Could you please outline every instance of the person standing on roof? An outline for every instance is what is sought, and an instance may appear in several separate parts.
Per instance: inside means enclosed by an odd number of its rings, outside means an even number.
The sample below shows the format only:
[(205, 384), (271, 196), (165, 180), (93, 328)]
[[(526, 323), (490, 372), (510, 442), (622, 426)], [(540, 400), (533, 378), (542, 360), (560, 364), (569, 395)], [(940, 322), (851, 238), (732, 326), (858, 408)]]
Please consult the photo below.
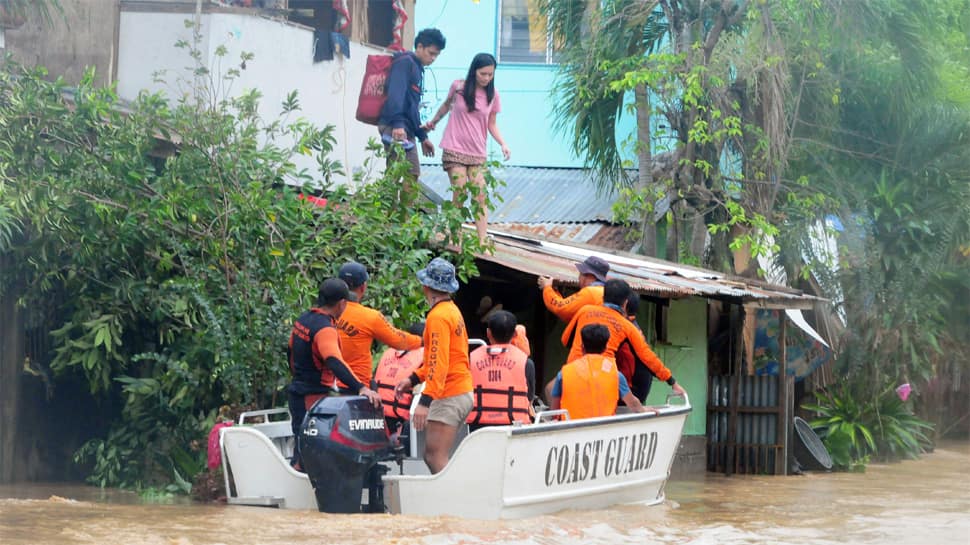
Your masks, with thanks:
[(377, 408), (381, 403), (379, 395), (357, 379), (344, 361), (342, 356), (336, 322), (346, 308), (349, 289), (344, 281), (336, 278), (331, 278), (324, 281), (319, 288), (316, 306), (303, 313), (294, 323), (289, 342), (289, 361), (292, 379), (287, 389), (292, 431), (295, 437), (299, 437), (299, 431), (306, 413), (318, 399), (334, 392), (335, 380), (339, 379), (345, 383), (348, 391), (364, 396)]
[(441, 119), (450, 114), (441, 144), (443, 169), (448, 173), (453, 192), (453, 202), (456, 207), (462, 206), (466, 196), (468, 183), (472, 184), (478, 189), (474, 197), (478, 202), (480, 210), (475, 219), (477, 233), (482, 244), (487, 242), (487, 213), (485, 179), (486, 146), (489, 133), (500, 146), (505, 161), (510, 160), (510, 151), (503, 138), (497, 124), (497, 115), (501, 110), (501, 100), (493, 82), (497, 63), (495, 57), (487, 53), (479, 53), (473, 58), (465, 79), (458, 79), (453, 82), (445, 100), (434, 116), (426, 125), (427, 130), (433, 130)]
[(427, 430), (424, 459), (432, 474), (438, 473), (447, 465), (452, 447), (457, 436), (458, 427), (463, 424), (472, 407), (472, 379), (469, 367), (467, 330), (461, 313), (451, 296), (459, 287), (454, 266), (443, 258), (434, 258), (417, 276), (426, 299), (431, 307), (426, 318), (424, 337), (424, 357), (422, 365), (409, 377), (398, 383), (394, 393), (399, 396), (411, 391), (420, 381), (425, 384), (412, 418), (412, 423), (417, 431)]
[(625, 281), (618, 279), (611, 279), (605, 283), (603, 295), (605, 302), (601, 305), (587, 305), (578, 312), (566, 327), (562, 336), (562, 344), (569, 347), (571, 338), (573, 342), (566, 362), (581, 358), (583, 354), (583, 344), (577, 339), (573, 339), (577, 332), (581, 332), (586, 325), (597, 324), (606, 326), (610, 334), (603, 356), (612, 360), (617, 350), (625, 341), (629, 341), (633, 352), (646, 367), (659, 379), (667, 382), (675, 393), (685, 394), (683, 389), (676, 381), (669, 370), (651, 349), (639, 328), (628, 320), (626, 310), (627, 300), (631, 289)]
[(580, 333), (583, 356), (565, 364), (550, 385), (549, 399), (551, 410), (566, 409), (571, 420), (615, 415), (618, 400), (622, 399), (632, 412), (643, 412), (647, 410), (632, 394), (624, 376), (618, 372), (615, 362), (604, 354), (610, 337), (610, 330), (602, 324), (590, 324), (583, 327)]
[(473, 393), (474, 405), (467, 419), (471, 432), (483, 426), (508, 425), (514, 422), (530, 423), (534, 415), (531, 404), (535, 390), (535, 365), (527, 354), (512, 344), (516, 329), (516, 320), (513, 314), (504, 310), (497, 310), (488, 316), (486, 334), (489, 344), (478, 348), (470, 354), (470, 366), (474, 388)]
[[(421, 346), (422, 338), (393, 327), (379, 311), (365, 306), (361, 303), (366, 292), (369, 278), (367, 270), (362, 264), (352, 261), (341, 266), (337, 276), (346, 282), (350, 291), (345, 310), (336, 322), (344, 359), (358, 380), (364, 384), (370, 384), (372, 376), (372, 347), (374, 339), (394, 349), (403, 350), (413, 350)], [(344, 391), (345, 384), (341, 382), (337, 385)]]
[(587, 305), (603, 305), (603, 286), (607, 279), (610, 267), (606, 261), (596, 256), (590, 256), (580, 263), (575, 264), (579, 274), (578, 279), (580, 290), (565, 298), (554, 288), (552, 278), (547, 276), (540, 276), (538, 282), (546, 308), (561, 320), (568, 323), (581, 308)]
[(408, 176), (404, 183), (405, 194), (420, 175), (420, 166), (416, 143), (419, 140), (424, 156), (433, 157), (435, 152), (434, 144), (427, 138), (427, 133), (420, 120), (420, 105), (423, 93), (424, 67), (433, 64), (447, 44), (444, 35), (437, 28), (427, 28), (420, 31), (415, 38), (413, 52), (402, 52), (395, 55), (386, 83), (386, 99), (378, 121), (378, 129), (388, 152), (388, 166), (402, 157), (395, 155), (391, 143), (399, 143), (405, 151), (405, 158), (411, 165)]

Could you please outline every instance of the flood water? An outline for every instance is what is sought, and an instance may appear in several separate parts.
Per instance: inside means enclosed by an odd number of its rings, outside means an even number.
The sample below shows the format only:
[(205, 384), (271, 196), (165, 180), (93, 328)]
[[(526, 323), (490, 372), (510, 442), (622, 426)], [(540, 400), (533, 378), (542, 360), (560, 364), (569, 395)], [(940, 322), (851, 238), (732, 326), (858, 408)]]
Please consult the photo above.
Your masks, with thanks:
[(614, 544), (797, 544), (801, 545), (856, 544), (970, 544), (970, 443), (945, 443), (919, 460), (886, 465), (872, 464), (864, 474), (820, 473), (786, 477), (708, 475), (698, 480), (673, 480), (667, 486), (667, 503), (655, 507), (623, 506), (601, 511), (574, 511), (517, 521), (471, 521), (448, 517), (409, 517), (385, 515), (341, 515), (207, 504), (148, 505), (133, 493), (68, 485), (44, 485), (0, 486), (0, 541), (3, 545), (140, 544), (180, 545), (285, 544), (289, 545), (354, 544), (418, 544), (422, 545), (503, 543), (527, 545)]

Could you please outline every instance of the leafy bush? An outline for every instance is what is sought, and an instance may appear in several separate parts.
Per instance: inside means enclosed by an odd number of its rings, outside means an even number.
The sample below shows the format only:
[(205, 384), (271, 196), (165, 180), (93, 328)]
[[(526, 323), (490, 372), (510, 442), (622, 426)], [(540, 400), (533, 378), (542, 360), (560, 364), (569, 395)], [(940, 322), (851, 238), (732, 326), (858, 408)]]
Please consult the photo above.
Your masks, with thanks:
[(852, 471), (862, 471), (873, 456), (886, 461), (917, 457), (931, 441), (924, 433), (932, 429), (932, 425), (916, 417), (896, 394), (893, 386), (886, 387), (873, 399), (866, 400), (860, 393), (859, 387), (846, 380), (826, 391), (816, 392), (818, 404), (807, 404), (803, 407), (820, 415), (810, 423), (819, 433), (837, 468)]
[[(15, 266), (0, 272), (5, 290), (12, 278), (24, 279), (18, 302), (49, 324), (56, 351), (50, 366), (56, 373), (81, 375), (96, 398), (120, 407), (109, 434), (82, 447), (75, 458), (95, 461), (90, 480), (101, 485), (146, 487), (174, 483), (183, 490), (203, 464), (205, 451), (187, 447), (207, 434), (221, 405), (270, 407), (279, 404), (278, 393), (289, 379), (285, 348), (293, 318), (314, 302), (318, 285), (348, 259), (358, 259), (372, 271), (368, 301), (400, 324), (417, 320), (426, 310), (413, 273), (450, 242), (464, 249), (450, 256), (464, 279), (475, 273), (473, 252), (480, 249), (477, 238), (459, 227), (469, 211), (448, 206), (431, 214), (402, 202), (420, 203), (416, 195), (400, 195), (405, 162), (378, 173), (376, 156), (353, 178), (354, 191), (331, 183), (344, 166), (328, 157), (335, 144), (333, 127), (318, 128), (298, 118), (298, 96), (287, 96), (280, 119), (267, 122), (258, 113), (260, 93), (250, 90), (236, 97), (183, 98), (173, 104), (160, 95), (143, 94), (131, 103), (123, 103), (112, 88), (96, 87), (90, 71), (70, 95), (61, 81), (49, 82), (43, 69), (25, 70), (8, 60), (0, 75), (0, 248)], [(326, 189), (328, 201), (322, 208), (301, 198), (302, 186)], [(317, 173), (300, 170), (293, 160), (300, 155), (316, 159)]]

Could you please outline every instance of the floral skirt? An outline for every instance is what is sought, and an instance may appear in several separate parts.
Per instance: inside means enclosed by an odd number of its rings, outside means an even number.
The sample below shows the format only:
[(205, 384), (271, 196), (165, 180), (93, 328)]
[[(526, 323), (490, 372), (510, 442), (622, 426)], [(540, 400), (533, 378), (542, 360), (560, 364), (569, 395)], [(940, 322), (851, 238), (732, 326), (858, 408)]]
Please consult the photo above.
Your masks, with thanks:
[(446, 171), (452, 168), (461, 167), (470, 167), (481, 166), (485, 164), (487, 158), (446, 150), (442, 150), (442, 166)]

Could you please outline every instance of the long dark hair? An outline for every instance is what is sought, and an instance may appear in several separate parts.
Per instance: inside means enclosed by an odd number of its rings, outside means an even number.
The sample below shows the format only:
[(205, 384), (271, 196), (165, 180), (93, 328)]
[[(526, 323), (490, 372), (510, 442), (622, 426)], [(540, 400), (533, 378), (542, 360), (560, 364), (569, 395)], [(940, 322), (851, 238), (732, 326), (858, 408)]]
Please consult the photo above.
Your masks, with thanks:
[[(497, 66), (496, 58), (492, 55), (487, 53), (479, 53), (473, 59), (466, 77), (463, 90), (463, 95), (468, 112), (475, 111), (475, 102), (477, 86), (477, 82), (476, 73), (478, 69), (489, 66)], [(485, 88), (488, 104), (492, 102), (495, 93), (493, 78)]]

